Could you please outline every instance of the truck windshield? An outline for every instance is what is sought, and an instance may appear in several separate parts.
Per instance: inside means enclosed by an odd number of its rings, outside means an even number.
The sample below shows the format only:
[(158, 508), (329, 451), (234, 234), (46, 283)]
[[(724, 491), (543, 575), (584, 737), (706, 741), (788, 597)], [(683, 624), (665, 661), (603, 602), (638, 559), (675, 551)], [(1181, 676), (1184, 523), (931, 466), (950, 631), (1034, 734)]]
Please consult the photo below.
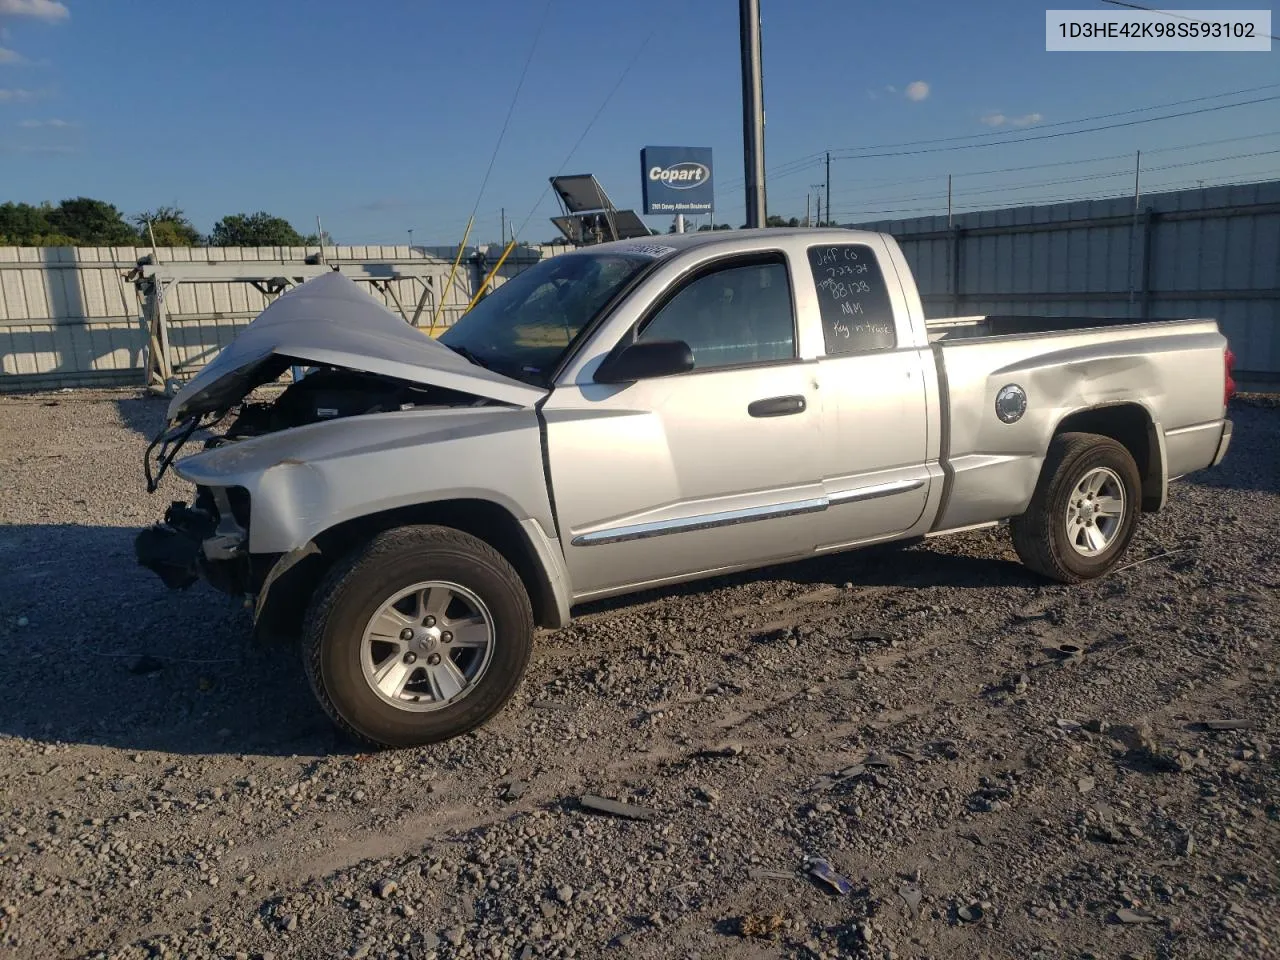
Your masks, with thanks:
[(513, 378), (543, 385), (575, 337), (630, 280), (654, 262), (653, 258), (638, 255), (574, 253), (555, 256), (541, 262), (502, 284), (437, 338), (441, 342), (473, 362)]

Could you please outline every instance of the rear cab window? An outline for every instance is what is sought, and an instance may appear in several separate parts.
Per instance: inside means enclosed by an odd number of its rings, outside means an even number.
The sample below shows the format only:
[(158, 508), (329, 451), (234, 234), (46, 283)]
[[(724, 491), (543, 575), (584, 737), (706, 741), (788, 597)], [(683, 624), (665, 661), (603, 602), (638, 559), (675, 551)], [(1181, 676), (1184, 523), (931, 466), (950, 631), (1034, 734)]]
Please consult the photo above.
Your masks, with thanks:
[(826, 355), (835, 356), (891, 350), (897, 346), (895, 319), (889, 291), (879, 261), (872, 247), (858, 243), (835, 243), (809, 247), (807, 257), (816, 288)]

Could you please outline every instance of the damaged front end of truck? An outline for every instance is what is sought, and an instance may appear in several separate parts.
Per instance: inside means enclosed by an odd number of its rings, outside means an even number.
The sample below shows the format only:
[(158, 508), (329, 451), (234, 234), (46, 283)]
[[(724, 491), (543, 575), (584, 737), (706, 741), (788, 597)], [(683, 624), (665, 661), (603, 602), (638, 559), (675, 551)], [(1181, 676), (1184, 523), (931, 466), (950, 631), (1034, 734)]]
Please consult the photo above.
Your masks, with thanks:
[[(166, 424), (147, 449), (144, 469), (149, 492), (155, 492), (169, 469), (196, 488), (190, 502), (172, 501), (161, 521), (136, 534), (136, 560), (171, 588), (185, 589), (202, 579), (223, 592), (245, 598), (259, 618), (270, 588), (317, 551), (312, 534), (342, 519), (344, 511), (411, 500), (415, 487), (391, 465), (422, 475), (425, 444), (494, 430), (496, 417), (524, 413), (534, 426), (532, 407), (547, 391), (489, 369), (405, 323), (337, 271), (316, 278), (277, 299), (170, 401)], [(296, 374), (282, 391), (261, 390), (292, 369)]]

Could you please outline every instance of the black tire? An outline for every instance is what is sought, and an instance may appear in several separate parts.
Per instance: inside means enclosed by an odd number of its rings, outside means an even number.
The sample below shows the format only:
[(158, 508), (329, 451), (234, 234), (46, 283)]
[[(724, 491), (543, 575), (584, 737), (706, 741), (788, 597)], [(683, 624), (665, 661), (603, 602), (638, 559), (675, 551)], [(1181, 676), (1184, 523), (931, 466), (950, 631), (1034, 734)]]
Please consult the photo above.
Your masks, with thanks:
[[(394, 529), (377, 535), (365, 546), (337, 563), (316, 591), (305, 617), (302, 648), (304, 668), (315, 696), (334, 723), (350, 735), (380, 747), (408, 747), (457, 737), (485, 723), (505, 705), (519, 684), (531, 655), (534, 626), (530, 601), (520, 577), (504, 557), (486, 543), (466, 533), (440, 526), (414, 526)], [(445, 581), (466, 588), (483, 602), (492, 623), (492, 652), (486, 668), (457, 700), (425, 713), (397, 707), (374, 692), (361, 667), (361, 651), (365, 628), (381, 607), (399, 591), (426, 581)]]
[[(1009, 522), (1015, 551), (1026, 566), (1048, 578), (1064, 583), (1077, 583), (1104, 575), (1120, 561), (1134, 536), (1141, 511), (1141, 477), (1134, 459), (1125, 447), (1109, 437), (1085, 433), (1064, 433), (1053, 437), (1033, 496), (1027, 511)], [(1099, 468), (1107, 468), (1119, 479), (1124, 491), (1124, 509), (1114, 537), (1104, 550), (1093, 556), (1086, 556), (1071, 545), (1067, 527), (1067, 514), (1071, 496), (1077, 485), (1089, 474)]]

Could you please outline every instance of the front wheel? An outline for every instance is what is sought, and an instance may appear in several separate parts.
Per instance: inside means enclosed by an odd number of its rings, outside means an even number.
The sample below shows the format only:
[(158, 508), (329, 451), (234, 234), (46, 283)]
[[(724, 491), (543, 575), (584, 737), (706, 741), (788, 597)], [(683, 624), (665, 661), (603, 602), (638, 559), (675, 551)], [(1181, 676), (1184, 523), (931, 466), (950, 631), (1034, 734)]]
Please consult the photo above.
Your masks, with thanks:
[(1067, 584), (1103, 576), (1119, 562), (1135, 534), (1141, 508), (1141, 477), (1131, 454), (1124, 446), (1109, 437), (1084, 433), (1064, 433), (1053, 438), (1033, 497), (1026, 512), (1009, 523), (1015, 549), (1024, 564), (1044, 576)]
[(304, 667), (315, 695), (332, 720), (348, 733), (379, 746), (404, 747), (446, 740), (476, 728), (496, 714), (513, 694), (529, 662), (534, 628), (530, 602), (519, 575), (495, 549), (470, 535), (446, 527), (422, 526), (388, 530), (337, 565), (318, 589), (306, 617), (303, 648)]

